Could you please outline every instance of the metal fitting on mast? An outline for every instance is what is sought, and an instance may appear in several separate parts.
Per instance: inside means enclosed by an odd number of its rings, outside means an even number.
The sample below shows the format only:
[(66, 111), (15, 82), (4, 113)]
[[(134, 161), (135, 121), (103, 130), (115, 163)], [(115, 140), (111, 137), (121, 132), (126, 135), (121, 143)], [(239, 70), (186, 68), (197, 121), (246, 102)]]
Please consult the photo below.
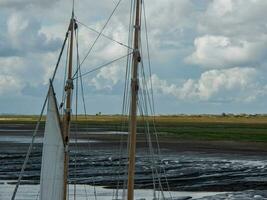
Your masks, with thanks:
[(73, 79), (68, 79), (66, 82), (65, 89), (64, 87), (65, 91), (73, 90), (74, 86), (73, 85)]

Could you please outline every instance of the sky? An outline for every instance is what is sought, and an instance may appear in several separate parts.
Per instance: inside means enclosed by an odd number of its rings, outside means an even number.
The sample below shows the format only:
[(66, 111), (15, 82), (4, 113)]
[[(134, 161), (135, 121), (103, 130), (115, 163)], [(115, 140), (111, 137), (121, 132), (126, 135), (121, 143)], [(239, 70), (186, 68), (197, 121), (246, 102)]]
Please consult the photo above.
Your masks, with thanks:
[[(144, 0), (146, 14), (152, 72), (151, 80), (154, 88), (155, 110), (157, 114), (180, 114), (267, 113), (267, 0)], [(47, 91), (49, 79), (52, 74), (67, 29), (71, 14), (72, 0), (0, 0), (0, 114), (39, 114)], [(84, 77), (85, 97), (88, 114), (94, 114), (100, 112), (107, 114), (121, 113), (122, 107), (123, 89), (125, 69), (125, 60), (121, 60)], [(118, 0), (76, 0), (75, 7), (75, 15), (79, 22), (100, 31), (114, 8)], [(82, 72), (86, 72), (93, 68), (111, 60), (127, 54), (127, 48), (103, 37), (101, 37), (82, 67)], [(130, 0), (122, 0), (114, 15), (102, 33), (124, 44), (127, 44)], [(98, 35), (79, 23), (79, 56), (83, 58), (97, 36)], [(64, 75), (56, 77), (55, 85), (59, 103), (62, 95), (61, 88), (64, 79)], [(64, 72), (65, 58), (65, 52), (58, 72)], [(145, 53), (143, 59), (146, 64), (149, 57)]]

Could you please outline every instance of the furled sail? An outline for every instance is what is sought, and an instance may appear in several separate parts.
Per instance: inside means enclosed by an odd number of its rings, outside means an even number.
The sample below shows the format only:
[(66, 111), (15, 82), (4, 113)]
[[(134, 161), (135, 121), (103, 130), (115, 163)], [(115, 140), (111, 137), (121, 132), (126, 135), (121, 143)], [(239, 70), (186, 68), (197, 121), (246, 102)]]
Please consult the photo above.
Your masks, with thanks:
[(46, 120), (44, 136), (43, 144), (42, 163), (41, 169), (40, 190), (40, 200), (59, 200), (63, 199), (64, 181), (64, 146), (59, 117), (56, 99), (55, 96), (52, 84), (51, 83), (48, 95), (47, 116)]

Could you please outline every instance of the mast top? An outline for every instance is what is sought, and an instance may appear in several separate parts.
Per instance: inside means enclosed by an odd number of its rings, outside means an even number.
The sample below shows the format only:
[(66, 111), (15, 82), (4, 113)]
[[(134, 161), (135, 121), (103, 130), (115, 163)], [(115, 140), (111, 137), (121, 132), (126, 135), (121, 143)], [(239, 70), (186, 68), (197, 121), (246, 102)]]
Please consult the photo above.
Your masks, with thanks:
[(75, 3), (74, 5), (75, 1), (76, 0), (72, 0), (72, 20), (74, 17), (74, 7)]

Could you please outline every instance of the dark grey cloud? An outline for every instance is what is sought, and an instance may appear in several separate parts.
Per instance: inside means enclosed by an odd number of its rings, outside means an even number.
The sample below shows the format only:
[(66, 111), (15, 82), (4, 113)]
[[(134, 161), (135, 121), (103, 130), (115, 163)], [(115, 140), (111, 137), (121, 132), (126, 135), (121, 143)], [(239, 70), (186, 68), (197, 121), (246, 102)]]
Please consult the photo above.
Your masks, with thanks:
[(49, 7), (51, 6), (59, 0), (1, 0), (0, 3), (0, 7), (3, 8), (21, 9), (27, 7), (35, 6), (40, 7)]
[(62, 40), (58, 38), (48, 38), (48, 36), (41, 32), (41, 26), (40, 22), (36, 19), (28, 17), (22, 14), (13, 14), (7, 19), (7, 23), (3, 33), (2, 31), (0, 34), (2, 36), (0, 42), (0, 57), (17, 56), (22, 56), (31, 53), (40, 53), (51, 52), (55, 51), (59, 49), (62, 42)]
[(4, 36), (1, 37), (0, 35), (0, 37), (3, 39), (0, 42), (0, 57), (5, 57), (18, 56), (22, 55), (22, 52), (21, 51), (10, 46), (10, 43), (9, 43), (7, 38)]
[(26, 84), (22, 89), (21, 91), (22, 95), (32, 96), (35, 97), (39, 97), (46, 93), (48, 85), (41, 84), (31, 85), (30, 83), (26, 83)]

